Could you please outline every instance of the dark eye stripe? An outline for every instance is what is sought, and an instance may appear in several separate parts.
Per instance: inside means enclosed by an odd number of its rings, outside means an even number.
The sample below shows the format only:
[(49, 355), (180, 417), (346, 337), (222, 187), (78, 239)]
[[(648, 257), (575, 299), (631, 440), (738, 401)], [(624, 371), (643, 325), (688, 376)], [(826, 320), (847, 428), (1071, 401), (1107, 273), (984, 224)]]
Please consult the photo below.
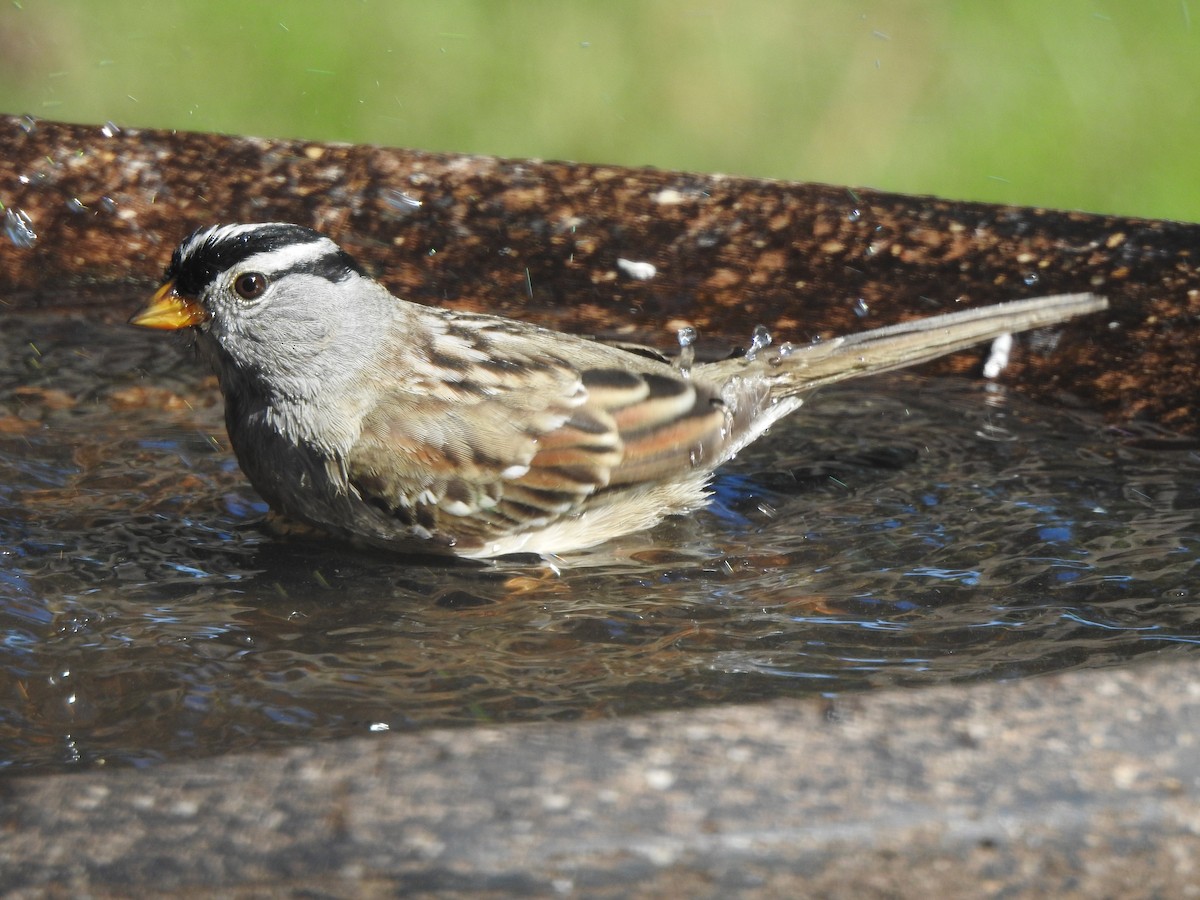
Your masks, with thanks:
[(332, 282), (341, 282), (355, 274), (361, 275), (365, 273), (360, 265), (346, 252), (339, 249), (316, 258), (294, 266), (279, 274), (299, 273), (312, 275), (323, 278)]

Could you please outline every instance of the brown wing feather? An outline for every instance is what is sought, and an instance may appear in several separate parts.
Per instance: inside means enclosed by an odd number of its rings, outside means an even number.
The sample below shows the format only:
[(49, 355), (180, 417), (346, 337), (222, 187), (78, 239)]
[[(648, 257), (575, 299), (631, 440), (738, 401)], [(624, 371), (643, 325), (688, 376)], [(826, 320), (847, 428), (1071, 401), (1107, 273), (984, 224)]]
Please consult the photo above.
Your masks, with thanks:
[[(729, 423), (727, 413), (714, 389), (691, 380), (657, 362), (610, 349), (614, 365), (579, 368), (564, 359), (532, 354), (519, 329), (480, 317), (478, 328), (462, 327), (434, 339), (428, 352), (439, 377), (429, 385), (412, 382), (378, 402), (364, 419), (360, 437), (347, 456), (347, 480), (362, 497), (402, 522), (450, 536), (464, 546), (540, 526), (578, 511), (593, 496), (668, 477), (691, 464), (706, 465), (717, 455)], [(480, 371), (479, 358), (519, 362)], [(631, 361), (638, 371), (617, 366)]]

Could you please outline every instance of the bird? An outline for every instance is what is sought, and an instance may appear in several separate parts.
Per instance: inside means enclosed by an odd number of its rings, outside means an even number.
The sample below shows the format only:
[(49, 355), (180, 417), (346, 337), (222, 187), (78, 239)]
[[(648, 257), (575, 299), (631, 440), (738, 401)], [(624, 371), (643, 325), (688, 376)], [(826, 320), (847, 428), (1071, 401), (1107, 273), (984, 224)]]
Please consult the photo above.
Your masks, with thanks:
[(810, 343), (772, 345), (762, 329), (742, 356), (698, 362), (683, 331), (679, 357), (658, 356), (504, 317), (417, 304), (395, 297), (331, 238), (303, 226), (277, 222), (199, 227), (174, 250), (160, 287), (129, 323), (151, 329), (186, 330), (219, 379), (230, 443), (247, 478), (274, 511), (335, 538), (416, 555), (435, 554), (480, 559), (527, 553), (551, 559), (651, 527), (668, 515), (687, 514), (706, 505), (712, 472), (803, 404), (816, 387), (916, 364), (975, 344), (1106, 309), (1107, 299), (1089, 293), (1063, 294), (973, 308)]

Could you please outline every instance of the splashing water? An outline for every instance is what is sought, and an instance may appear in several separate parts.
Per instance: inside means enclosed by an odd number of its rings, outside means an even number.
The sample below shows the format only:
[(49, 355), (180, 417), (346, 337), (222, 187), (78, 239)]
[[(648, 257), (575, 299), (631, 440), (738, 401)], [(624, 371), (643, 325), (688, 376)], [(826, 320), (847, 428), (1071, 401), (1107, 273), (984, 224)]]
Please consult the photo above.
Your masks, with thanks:
[(33, 246), (38, 237), (32, 226), (30, 218), (23, 210), (8, 208), (5, 212), (4, 231), (12, 244), (21, 249), (27, 249)]
[(680, 350), (676, 365), (681, 374), (685, 377), (689, 375), (695, 359), (695, 343), (698, 338), (698, 330), (692, 326), (684, 326), (677, 331), (677, 338)]
[(409, 215), (422, 207), (423, 201), (402, 190), (388, 189), (384, 194), (384, 201), (391, 210), (403, 216)]
[(746, 353), (746, 359), (751, 360), (755, 359), (761, 351), (765, 349), (771, 345), (773, 337), (770, 331), (766, 326), (759, 324), (754, 329), (752, 333), (750, 345)]

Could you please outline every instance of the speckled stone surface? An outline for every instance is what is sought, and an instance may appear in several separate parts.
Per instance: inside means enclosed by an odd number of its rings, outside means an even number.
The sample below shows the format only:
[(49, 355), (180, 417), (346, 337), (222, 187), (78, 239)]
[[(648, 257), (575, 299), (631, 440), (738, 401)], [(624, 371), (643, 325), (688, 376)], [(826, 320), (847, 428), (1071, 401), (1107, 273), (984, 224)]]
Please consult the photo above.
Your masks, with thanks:
[(1188, 897), (1200, 890), (1200, 663), (1175, 657), (1169, 664), (1073, 673), (1003, 684), (883, 692), (830, 703), (814, 701), (681, 712), (621, 721), (434, 732), (306, 746), (275, 756), (236, 756), (156, 769), (4, 780), (0, 872), (14, 896), (437, 896), (778, 897)]
[[(570, 330), (669, 342), (679, 325), (696, 324), (708, 338), (744, 344), (755, 324), (766, 324), (782, 339), (801, 341), (975, 303), (1064, 291), (1093, 290), (1110, 296), (1112, 311), (1071, 325), (1017, 357), (1003, 378), (1046, 400), (1073, 394), (1116, 419), (1145, 418), (1179, 432), (1199, 431), (1196, 319), (1200, 314), (1200, 280), (1194, 266), (1200, 226), (941, 200), (838, 187), (684, 173), (187, 133), (104, 129), (0, 117), (0, 194), (8, 240), (0, 235), (0, 304), (16, 308), (65, 305), (118, 321), (136, 307), (140, 297), (113, 306), (113, 291), (145, 290), (155, 282), (177, 240), (200, 224), (284, 219), (314, 226), (343, 242), (392, 288), (410, 299), (521, 316)], [(962, 354), (934, 365), (932, 371), (966, 371), (978, 365), (978, 355)], [(641, 281), (631, 263), (651, 263), (655, 276)]]

